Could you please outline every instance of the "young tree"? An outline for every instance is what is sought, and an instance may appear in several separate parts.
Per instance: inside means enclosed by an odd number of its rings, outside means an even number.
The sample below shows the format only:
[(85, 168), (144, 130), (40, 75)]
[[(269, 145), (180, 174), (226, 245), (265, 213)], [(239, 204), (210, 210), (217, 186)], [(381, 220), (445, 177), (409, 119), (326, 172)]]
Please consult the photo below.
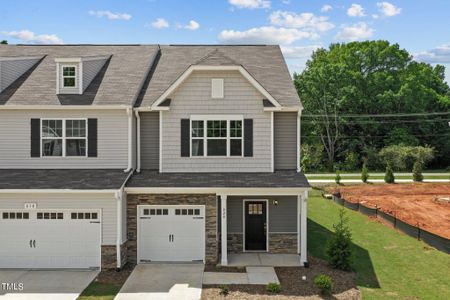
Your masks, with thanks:
[(364, 162), (363, 165), (361, 173), (361, 178), (362, 182), (367, 183), (368, 180), (370, 175), (369, 174), (368, 168), (367, 166), (367, 162)]
[(414, 164), (412, 172), (413, 172), (413, 180), (416, 182), (422, 182), (423, 180), (422, 168), (422, 164), (418, 159)]
[(348, 218), (346, 217), (345, 210), (342, 208), (339, 213), (339, 219), (338, 223), (333, 225), (334, 231), (334, 235), (328, 243), (326, 252), (329, 258), (329, 262), (332, 267), (338, 269), (347, 271), (351, 269), (351, 259), (352, 255), (351, 240), (351, 233), (350, 229), (348, 225)]
[(336, 184), (340, 185), (341, 179), (340, 171), (338, 169), (336, 172), (335, 180)]
[(390, 184), (395, 183), (395, 177), (391, 166), (388, 164), (386, 168), (386, 171), (384, 179), (385, 182)]

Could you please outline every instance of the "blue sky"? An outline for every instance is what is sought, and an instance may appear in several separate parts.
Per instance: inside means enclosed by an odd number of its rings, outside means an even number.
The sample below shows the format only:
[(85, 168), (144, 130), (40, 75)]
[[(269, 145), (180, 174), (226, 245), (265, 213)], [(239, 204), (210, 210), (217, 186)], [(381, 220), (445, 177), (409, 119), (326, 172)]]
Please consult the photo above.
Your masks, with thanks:
[(373, 39), (385, 39), (406, 49), (419, 60), (434, 64), (439, 63), (447, 66), (447, 81), (450, 81), (450, 0), (430, 0), (426, 1), (400, 0), (377, 1), (357, 0), (217, 0), (204, 1), (152, 0), (106, 0), (50, 1), (2, 0), (0, 14), (0, 39), (6, 39), (11, 43), (151, 43), (170, 44), (261, 43), (281, 45), (291, 71), (301, 71), (312, 51), (318, 47), (325, 47), (334, 42)]

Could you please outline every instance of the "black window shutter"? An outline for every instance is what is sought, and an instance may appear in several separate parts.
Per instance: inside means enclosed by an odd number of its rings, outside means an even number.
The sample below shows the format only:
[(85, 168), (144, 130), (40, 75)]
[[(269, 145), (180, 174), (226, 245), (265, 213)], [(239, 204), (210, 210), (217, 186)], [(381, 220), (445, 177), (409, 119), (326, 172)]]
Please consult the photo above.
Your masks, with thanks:
[(189, 157), (190, 155), (190, 119), (181, 119), (181, 157)]
[(253, 119), (244, 119), (244, 156), (247, 157), (252, 157), (253, 155)]
[(88, 120), (88, 157), (97, 157), (97, 119), (91, 118), (89, 119)]
[(35, 118), (31, 119), (31, 157), (40, 157), (40, 142), (41, 136), (40, 123), (40, 119), (33, 119)]

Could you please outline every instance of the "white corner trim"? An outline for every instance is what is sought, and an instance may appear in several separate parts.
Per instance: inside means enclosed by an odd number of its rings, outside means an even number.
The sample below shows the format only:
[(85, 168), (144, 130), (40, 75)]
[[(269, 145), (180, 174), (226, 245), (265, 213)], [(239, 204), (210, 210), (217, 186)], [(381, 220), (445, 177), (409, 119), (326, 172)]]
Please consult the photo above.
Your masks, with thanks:
[(140, 141), (141, 135), (141, 122), (139, 112), (138, 110), (134, 110), (134, 111), (136, 118), (136, 163), (136, 170), (139, 174), (140, 173), (141, 167), (141, 139)]
[(162, 134), (163, 130), (162, 124), (163, 120), (163, 111), (160, 111), (159, 114), (159, 173), (161, 173), (163, 164), (162, 162), (163, 154), (162, 156), (163, 136)]
[(133, 114), (133, 110), (130, 106), (126, 111), (128, 119), (128, 165), (127, 169), (124, 170), (124, 172), (128, 172), (132, 170), (133, 166), (132, 164), (132, 160), (133, 156), (132, 155), (133, 145), (132, 130)]
[(274, 136), (274, 112), (271, 112), (271, 140), (270, 144), (271, 154), (271, 169), (273, 173), (274, 171)]
[(239, 65), (233, 66), (209, 66), (195, 65), (191, 65), (159, 98), (152, 104), (151, 108), (155, 109), (174, 91), (195, 71), (239, 71), (243, 77), (245, 77), (256, 89), (276, 107), (281, 107), (281, 104), (258, 82), (246, 69)]
[(300, 162), (301, 158), (301, 118), (300, 120), (301, 114), (301, 110), (299, 110), (297, 117), (297, 133), (296, 150), (297, 162), (296, 160), (297, 166), (297, 172), (300, 172), (301, 170), (301, 166)]

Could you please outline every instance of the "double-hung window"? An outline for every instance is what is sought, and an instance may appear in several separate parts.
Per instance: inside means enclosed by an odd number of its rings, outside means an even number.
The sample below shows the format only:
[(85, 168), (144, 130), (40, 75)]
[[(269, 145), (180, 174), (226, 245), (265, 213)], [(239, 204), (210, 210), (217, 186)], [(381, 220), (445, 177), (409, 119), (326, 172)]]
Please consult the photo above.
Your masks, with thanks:
[(66, 66), (62, 66), (62, 87), (65, 88), (75, 88), (77, 87), (76, 78), (76, 66), (72, 66), (68, 65)]
[(87, 153), (87, 123), (86, 119), (42, 119), (41, 128), (41, 155), (44, 157), (85, 157)]
[(225, 118), (213, 118), (195, 117), (191, 119), (191, 156), (213, 156), (211, 157), (220, 156), (226, 157), (235, 156), (242, 156), (243, 150), (242, 152), (243, 144), (242, 139), (243, 133), (242, 129), (243, 123), (242, 118), (233, 117)]

